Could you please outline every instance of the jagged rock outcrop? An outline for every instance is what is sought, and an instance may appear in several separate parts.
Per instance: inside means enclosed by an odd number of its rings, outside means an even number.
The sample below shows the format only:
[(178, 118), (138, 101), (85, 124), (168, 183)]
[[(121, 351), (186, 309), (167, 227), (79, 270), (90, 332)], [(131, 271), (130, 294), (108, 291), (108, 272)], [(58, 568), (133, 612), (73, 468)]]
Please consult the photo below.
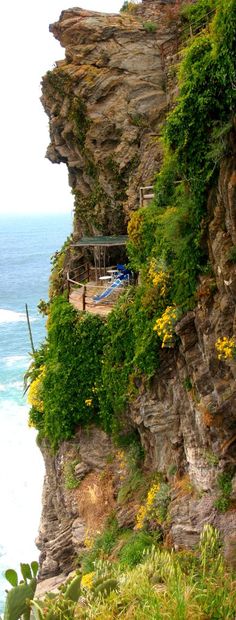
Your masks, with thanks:
[[(168, 71), (172, 56), (178, 49), (178, 22), (176, 10), (165, 3), (152, 1), (138, 5), (135, 14), (124, 13), (117, 15), (94, 13), (78, 8), (63, 11), (58, 22), (50, 26), (51, 31), (65, 49), (65, 59), (56, 63), (56, 68), (45, 75), (42, 84), (42, 102), (49, 117), (51, 143), (47, 151), (47, 157), (54, 163), (67, 163), (70, 184), (75, 197), (75, 234), (100, 232), (104, 234), (121, 233), (126, 231), (127, 213), (139, 205), (139, 186), (152, 183), (161, 162), (161, 148), (158, 140), (165, 115), (169, 107), (175, 86), (175, 79), (168, 80)], [(151, 14), (155, 30), (148, 30)]]
[(37, 544), (41, 552), (40, 561), (41, 565), (40, 578), (45, 579), (61, 573), (68, 574), (73, 567), (73, 563), (79, 552), (83, 547), (87, 532), (96, 533), (101, 529), (114, 504), (113, 469), (108, 464), (108, 457), (112, 455), (113, 449), (110, 438), (103, 432), (95, 427), (88, 430), (79, 430), (72, 441), (63, 443), (55, 456), (50, 452), (48, 445), (42, 444), (41, 448), (45, 462), (46, 472), (42, 502), (43, 506), (39, 533)]

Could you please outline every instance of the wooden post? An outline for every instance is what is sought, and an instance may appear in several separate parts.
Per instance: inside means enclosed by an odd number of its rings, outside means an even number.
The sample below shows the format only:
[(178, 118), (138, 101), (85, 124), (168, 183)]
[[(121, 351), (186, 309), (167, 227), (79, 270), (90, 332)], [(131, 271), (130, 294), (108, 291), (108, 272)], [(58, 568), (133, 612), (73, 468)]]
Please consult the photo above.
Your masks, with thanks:
[(68, 301), (70, 297), (70, 286), (69, 275), (67, 271), (67, 285), (68, 297)]
[(94, 256), (95, 272), (95, 278), (97, 284), (98, 281), (97, 265), (97, 258), (96, 251), (96, 247), (94, 247)]
[(86, 286), (83, 286), (82, 299), (82, 310), (85, 311), (86, 307)]
[(32, 332), (30, 322), (28, 310), (28, 308), (27, 304), (25, 304), (26, 312), (27, 321), (29, 333), (31, 345), (33, 355), (34, 353), (35, 355), (35, 351), (33, 341)]
[(99, 266), (99, 278), (102, 274), (101, 269), (101, 246), (98, 246), (99, 252), (98, 256)]
[(103, 262), (103, 270), (105, 276), (106, 274), (106, 246), (104, 246)]

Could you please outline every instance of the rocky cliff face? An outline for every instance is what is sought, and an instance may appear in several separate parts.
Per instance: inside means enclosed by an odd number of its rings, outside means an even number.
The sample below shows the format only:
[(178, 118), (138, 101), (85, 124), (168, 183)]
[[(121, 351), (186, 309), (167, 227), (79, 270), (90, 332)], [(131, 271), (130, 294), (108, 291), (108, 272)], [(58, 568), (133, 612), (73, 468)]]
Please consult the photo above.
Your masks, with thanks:
[(72, 9), (62, 12), (59, 22), (49, 27), (51, 31), (65, 49), (65, 60), (57, 62), (54, 70), (47, 73), (42, 82), (42, 102), (49, 117), (51, 142), (47, 151), (48, 158), (54, 163), (67, 163), (69, 175), (69, 182), (75, 197), (75, 233), (123, 233), (126, 229), (127, 213), (139, 205), (139, 186), (151, 184), (160, 165), (161, 154), (158, 139), (165, 115), (173, 94), (174, 80), (168, 81), (168, 72), (172, 56), (178, 49), (178, 20), (172, 7), (157, 1), (138, 4), (136, 14), (108, 15), (90, 12), (80, 9)]
[[(138, 398), (131, 412), (132, 419), (139, 428), (145, 448), (149, 467), (168, 474), (170, 465), (176, 466), (177, 470), (188, 475), (191, 485), (182, 499), (178, 489), (173, 492), (173, 500), (170, 512), (172, 521), (169, 532), (176, 547), (194, 545), (204, 522), (209, 521), (223, 531), (228, 545), (235, 532), (236, 518), (235, 503), (227, 513), (220, 516), (213, 504), (219, 494), (217, 487), (220, 472), (229, 470), (235, 465), (236, 445), (236, 394), (235, 389), (236, 367), (235, 361), (218, 361), (215, 346), (216, 339), (223, 336), (231, 337), (235, 332), (236, 271), (234, 263), (228, 260), (230, 249), (236, 242), (236, 219), (235, 215), (236, 195), (235, 171), (236, 167), (235, 147), (232, 140), (232, 154), (222, 164), (217, 188), (211, 193), (208, 204), (210, 222), (208, 243), (213, 273), (209, 276), (202, 277), (198, 290), (198, 307), (193, 311), (188, 313), (175, 327), (180, 340), (178, 351), (163, 351), (158, 374), (149, 393), (145, 393)], [(236, 499), (236, 478), (234, 478), (232, 498)]]
[[(160, 164), (161, 152), (157, 138), (175, 90), (174, 70), (170, 71), (177, 44), (178, 22), (173, 18), (172, 5), (145, 0), (134, 15), (105, 15), (74, 9), (63, 12), (58, 23), (50, 28), (66, 50), (66, 58), (43, 78), (43, 104), (49, 116), (51, 141), (47, 154), (53, 163), (65, 162), (68, 167), (70, 184), (75, 195), (75, 234), (125, 232), (127, 213), (138, 206), (139, 186), (151, 183)], [(235, 263), (229, 259), (229, 252), (236, 243), (236, 161), (235, 132), (232, 133), (229, 155), (222, 162), (217, 186), (212, 191), (208, 201), (208, 246), (212, 269), (209, 275), (202, 276), (198, 289), (198, 306), (179, 322), (176, 329), (179, 339), (177, 348), (161, 352), (160, 368), (149, 390), (141, 391), (129, 411), (129, 420), (138, 431), (145, 450), (145, 471), (161, 471), (171, 487), (168, 524), (163, 527), (167, 542), (178, 548), (195, 546), (204, 522), (210, 522), (222, 531), (228, 560), (236, 564), (236, 478), (232, 478), (231, 507), (223, 514), (214, 505), (220, 495), (219, 478), (221, 472), (235, 472), (236, 420), (235, 361), (219, 361), (215, 348), (216, 338), (235, 334), (235, 314), (236, 280)], [(56, 456), (51, 456), (47, 447), (43, 446), (46, 468), (42, 518), (38, 543), (41, 550), (41, 579), (69, 571), (78, 552), (83, 546), (87, 531), (95, 533), (101, 529), (111, 509), (116, 511), (120, 524), (133, 525), (137, 506), (133, 500), (122, 509), (117, 503), (119, 484), (119, 460), (109, 438), (94, 427), (89, 433), (79, 430), (73, 441), (63, 444)], [(77, 490), (65, 489), (65, 463), (72, 462), (73, 474), (81, 483)], [(149, 32), (144, 23), (152, 18), (157, 25), (155, 32)]]

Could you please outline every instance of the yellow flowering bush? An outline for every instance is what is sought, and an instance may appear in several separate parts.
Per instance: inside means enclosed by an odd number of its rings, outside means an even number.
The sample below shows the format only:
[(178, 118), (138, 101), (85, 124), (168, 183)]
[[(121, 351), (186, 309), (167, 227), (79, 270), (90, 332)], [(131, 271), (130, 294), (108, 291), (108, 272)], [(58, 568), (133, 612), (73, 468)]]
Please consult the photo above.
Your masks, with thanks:
[(141, 213), (135, 210), (132, 214), (130, 219), (128, 223), (128, 233), (130, 241), (136, 246), (138, 245), (140, 241), (141, 231), (141, 226), (143, 221), (143, 217)]
[(164, 482), (157, 483), (156, 481), (151, 487), (148, 492), (146, 500), (144, 504), (140, 506), (136, 518), (136, 529), (140, 530), (147, 524), (153, 520), (159, 523), (161, 523), (166, 519), (168, 506), (170, 499), (170, 489), (168, 484)]
[(174, 327), (178, 317), (178, 311), (176, 306), (168, 306), (164, 312), (161, 317), (157, 319), (153, 329), (157, 332), (158, 336), (162, 339), (162, 348), (169, 347), (173, 346), (174, 342)]
[(229, 338), (225, 336), (226, 337), (220, 338), (218, 339), (215, 345), (216, 350), (218, 355), (218, 359), (221, 360), (233, 359), (236, 355), (236, 343), (233, 337)]
[(40, 367), (38, 377), (33, 380), (29, 387), (28, 394), (28, 401), (31, 406), (35, 408), (38, 412), (43, 413), (44, 411), (44, 406), (42, 394), (42, 385), (43, 379), (45, 375), (45, 367), (44, 365)]
[(95, 571), (93, 571), (91, 572), (86, 574), (82, 576), (81, 582), (81, 586), (86, 589), (90, 590), (92, 588), (94, 575), (95, 575)]
[(142, 529), (144, 525), (146, 519), (151, 516), (157, 494), (160, 489), (160, 484), (156, 483), (151, 486), (151, 487), (148, 492), (145, 504), (141, 505), (138, 511), (136, 518), (136, 529)]
[(168, 288), (169, 278), (170, 277), (168, 272), (169, 271), (165, 270), (165, 266), (157, 263), (159, 262), (154, 259), (151, 259), (148, 274), (149, 278), (151, 279), (152, 283), (155, 287), (159, 289), (159, 293), (161, 297), (165, 297), (167, 293)]

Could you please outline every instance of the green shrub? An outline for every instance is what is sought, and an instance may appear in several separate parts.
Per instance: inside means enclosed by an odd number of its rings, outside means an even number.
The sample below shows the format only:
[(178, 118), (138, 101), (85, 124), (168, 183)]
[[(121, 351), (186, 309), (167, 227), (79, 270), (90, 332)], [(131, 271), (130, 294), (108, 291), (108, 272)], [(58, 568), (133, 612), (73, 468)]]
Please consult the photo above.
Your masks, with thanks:
[(105, 528), (103, 532), (95, 537), (91, 550), (87, 550), (86, 552), (82, 553), (79, 559), (81, 566), (82, 573), (86, 574), (94, 571), (94, 567), (95, 563), (99, 560), (103, 560), (107, 558), (114, 548), (116, 544), (120, 534), (120, 530), (116, 518), (112, 515), (108, 520)]
[(215, 9), (217, 4), (217, 0), (199, 0), (193, 4), (184, 5), (181, 12), (181, 15), (184, 21), (186, 20), (189, 23), (194, 27), (198, 27), (204, 26), (208, 19), (209, 14)]
[(230, 505), (230, 498), (232, 491), (232, 474), (228, 472), (224, 472), (220, 474), (219, 475), (217, 481), (220, 494), (214, 505), (221, 512), (225, 512), (229, 509)]
[(158, 28), (158, 24), (154, 22), (151, 21), (147, 21), (143, 23), (143, 26), (146, 31), (150, 33), (154, 33), (156, 32)]
[(80, 462), (79, 458), (75, 459), (76, 460), (66, 462), (64, 466), (64, 478), (65, 488), (69, 490), (71, 490), (78, 487), (80, 483), (80, 480), (76, 477), (75, 473), (75, 469), (76, 465)]
[[(151, 256), (164, 259), (171, 276), (171, 287), (170, 298), (165, 301), (180, 305), (184, 310), (192, 307), (199, 273), (203, 270), (208, 258), (203, 240), (207, 222), (206, 204), (209, 188), (214, 183), (218, 173), (220, 160), (229, 150), (229, 135), (236, 98), (235, 83), (236, 77), (235, 56), (234, 51), (236, 39), (236, 14), (234, 1), (220, 0), (216, 3), (216, 11), (209, 32), (203, 31), (191, 40), (185, 51), (179, 72), (179, 94), (176, 107), (170, 113), (164, 128), (164, 162), (155, 184), (155, 198), (152, 205), (138, 211), (129, 225), (130, 240), (128, 245), (131, 267), (139, 271)], [(215, 6), (213, 1), (200, 0), (186, 9), (190, 20), (203, 19), (208, 11)]]
[[(98, 387), (101, 374), (101, 359), (105, 337), (105, 326), (100, 317), (78, 312), (68, 302), (64, 296), (57, 296), (51, 304), (48, 322), (48, 335), (47, 344), (44, 350), (45, 373), (43, 379), (43, 413), (39, 412), (36, 426), (40, 431), (41, 435), (47, 437), (55, 449), (62, 440), (72, 437), (78, 424), (86, 424), (90, 422), (99, 422)], [(30, 416), (32, 420), (33, 415), (31, 410)], [(36, 367), (31, 374), (36, 372)]]
[(125, 543), (121, 549), (119, 553), (119, 559), (120, 565), (124, 570), (124, 568), (133, 567), (140, 563), (143, 557), (144, 551), (149, 548), (153, 545), (153, 538), (150, 533), (144, 532), (133, 532), (128, 534), (128, 539)]
[(153, 330), (156, 304), (158, 300), (156, 300), (153, 307), (149, 304), (142, 304), (142, 299), (146, 294), (146, 287), (139, 287), (137, 292), (132, 288), (120, 298), (117, 304), (108, 317), (107, 326), (107, 340), (103, 351), (102, 380), (102, 387), (99, 395), (101, 415), (104, 427), (108, 429), (112, 426), (114, 430), (117, 424), (122, 428), (122, 415), (126, 409), (127, 403), (135, 397), (139, 380), (142, 375), (149, 379), (154, 373), (158, 365), (158, 338)]

